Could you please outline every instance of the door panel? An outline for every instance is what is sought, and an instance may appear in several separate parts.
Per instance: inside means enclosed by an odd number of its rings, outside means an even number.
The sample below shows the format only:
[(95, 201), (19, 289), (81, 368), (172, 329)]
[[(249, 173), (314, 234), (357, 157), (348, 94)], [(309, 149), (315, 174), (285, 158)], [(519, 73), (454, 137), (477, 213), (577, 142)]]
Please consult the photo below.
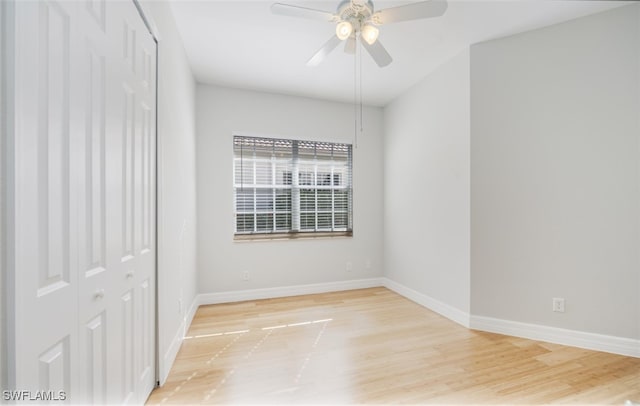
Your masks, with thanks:
[(155, 44), (132, 1), (110, 2), (102, 0), (60, 1), (17, 2), (15, 7), (16, 31), (15, 124), (15, 251), (12, 255), (15, 261), (16, 318), (14, 335), (15, 371), (11, 371), (16, 389), (64, 391), (73, 403), (137, 403), (145, 400), (155, 383)]
[(72, 244), (75, 219), (70, 216), (74, 203), (71, 198), (70, 166), (72, 159), (70, 148), (71, 96), (71, 60), (74, 54), (71, 33), (72, 11), (67, 4), (31, 2), (22, 2), (16, 4), (16, 46), (15, 115), (16, 133), (14, 138), (15, 184), (14, 202), (15, 280), (16, 301), (15, 308), (15, 381), (18, 388), (30, 390), (67, 390), (77, 385), (72, 371), (77, 368), (78, 358), (72, 349), (78, 346), (77, 279), (77, 270)]
[(106, 89), (113, 80), (109, 64), (110, 58), (105, 24), (107, 16), (106, 4), (101, 5), (95, 2), (80, 2), (76, 8), (76, 19), (79, 53), (78, 60), (74, 61), (80, 70), (77, 80), (83, 84), (77, 92), (77, 98), (82, 102), (78, 111), (75, 144), (77, 151), (75, 163), (75, 183), (78, 187), (77, 196), (78, 237), (77, 241), (79, 270), (79, 315), (81, 328), (79, 345), (80, 359), (79, 387), (82, 391), (81, 401), (96, 403), (105, 403), (111, 390), (107, 378), (107, 368), (114, 361), (106, 355), (114, 353), (119, 349), (110, 344), (107, 335), (116, 319), (107, 299), (112, 295), (113, 285), (112, 279), (113, 271), (107, 257), (108, 229), (106, 160), (112, 157), (107, 155), (108, 141), (111, 137), (107, 127), (110, 112), (107, 108)]
[(135, 370), (134, 347), (134, 306), (133, 291), (129, 289), (121, 298), (122, 325), (120, 330), (121, 334), (122, 346), (120, 372), (122, 380), (122, 403), (128, 403), (135, 400)]
[(87, 323), (85, 327), (84, 337), (85, 341), (85, 368), (83, 372), (86, 378), (84, 385), (86, 389), (86, 401), (95, 404), (101, 404), (106, 402), (107, 385), (106, 380), (106, 372), (107, 364), (106, 357), (107, 353), (106, 330), (106, 321), (104, 311)]
[(39, 270), (38, 297), (43, 297), (69, 285), (69, 232), (69, 121), (70, 117), (69, 100), (69, 66), (70, 62), (69, 15), (60, 7), (56, 5), (40, 4), (40, 19), (45, 28), (40, 31), (38, 59), (42, 64), (39, 74), (39, 79), (37, 108), (39, 125), (36, 134), (38, 146), (36, 153), (38, 165), (38, 232), (38, 248), (41, 255), (38, 266)]
[(67, 337), (46, 350), (39, 356), (39, 386), (42, 390), (55, 391), (63, 390), (68, 392), (70, 388), (70, 356), (69, 343)]

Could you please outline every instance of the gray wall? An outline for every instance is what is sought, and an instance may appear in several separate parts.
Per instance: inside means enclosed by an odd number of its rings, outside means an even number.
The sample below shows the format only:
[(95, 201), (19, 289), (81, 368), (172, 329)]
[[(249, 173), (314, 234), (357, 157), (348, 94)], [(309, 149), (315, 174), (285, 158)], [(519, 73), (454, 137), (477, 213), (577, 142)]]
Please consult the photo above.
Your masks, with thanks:
[(11, 31), (11, 27), (8, 8), (9, 2), (0, 2), (0, 163), (0, 283), (0, 390), (7, 388), (7, 346), (6, 336), (7, 310), (6, 301), (7, 295), (4, 290), (6, 285), (5, 281), (7, 268), (6, 261), (5, 247), (6, 222), (5, 212), (6, 208), (6, 190), (5, 186), (6, 182), (6, 169), (5, 165), (7, 160), (4, 154), (6, 150), (5, 144), (7, 132), (9, 131), (7, 120), (8, 116), (7, 111), (9, 78), (6, 63), (14, 58), (10, 54), (9, 43), (8, 38)]
[[(384, 219), (385, 277), (471, 315), (627, 338), (640, 338), (640, 101), (640, 5), (636, 4), (537, 30), (472, 46), (471, 50), (448, 61), (384, 109), (385, 194)], [(566, 298), (566, 313), (552, 313), (553, 297)]]
[[(630, 338), (640, 338), (640, 145), (640, 5), (632, 5), (539, 30), (472, 46), (471, 59), (471, 310), (477, 315)], [(566, 298), (566, 313), (551, 312), (553, 297)]]
[(146, 1), (144, 6), (151, 16), (160, 34), (158, 45), (158, 204), (158, 301), (159, 321), (158, 330), (160, 378), (164, 379), (173, 360), (185, 328), (185, 318), (196, 293), (196, 203), (195, 180), (195, 82), (186, 58), (185, 51), (168, 3), (156, 1)]
[(385, 276), (422, 294), (451, 306), (465, 313), (469, 313), (469, 233), (470, 226), (469, 145), (469, 53), (467, 49), (447, 62), (384, 109), (385, 134), (384, 139), (385, 174), (384, 178)]
[[(263, 135), (302, 139), (350, 142), (354, 139), (354, 112), (353, 105), (288, 96), (202, 85), (198, 85), (196, 108), (197, 131), (198, 247), (199, 289), (202, 294), (250, 289), (282, 287), (378, 277), (382, 275), (382, 109), (364, 107), (364, 132), (359, 136), (353, 159), (354, 205), (354, 234), (352, 238), (304, 239), (289, 241), (248, 241), (234, 242), (233, 189), (233, 159), (232, 136), (237, 132), (247, 135)], [(249, 271), (249, 281), (241, 280), (243, 271)], [(346, 261), (353, 262), (352, 272), (346, 271)]]

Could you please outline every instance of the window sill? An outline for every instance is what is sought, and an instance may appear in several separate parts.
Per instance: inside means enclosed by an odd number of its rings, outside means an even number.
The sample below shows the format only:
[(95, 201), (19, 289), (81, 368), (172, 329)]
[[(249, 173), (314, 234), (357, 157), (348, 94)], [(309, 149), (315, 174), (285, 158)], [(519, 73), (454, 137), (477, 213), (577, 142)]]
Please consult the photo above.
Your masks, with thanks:
[(331, 232), (285, 233), (254, 234), (242, 234), (234, 235), (234, 242), (266, 241), (300, 240), (319, 239), (345, 238), (344, 237), (350, 238), (354, 235), (352, 231), (347, 231), (343, 232)]

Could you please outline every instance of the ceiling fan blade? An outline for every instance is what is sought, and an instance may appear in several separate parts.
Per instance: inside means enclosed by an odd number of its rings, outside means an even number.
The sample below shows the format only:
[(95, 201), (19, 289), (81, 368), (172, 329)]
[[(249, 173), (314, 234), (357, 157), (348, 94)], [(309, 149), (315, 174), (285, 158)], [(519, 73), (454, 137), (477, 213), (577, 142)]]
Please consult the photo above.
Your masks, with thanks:
[(377, 41), (372, 44), (369, 44), (365, 41), (360, 41), (364, 47), (369, 53), (377, 64), (378, 66), (383, 67), (387, 66), (392, 62), (392, 58), (381, 43)]
[(274, 14), (286, 16), (297, 17), (328, 22), (332, 21), (334, 18), (334, 14), (329, 12), (299, 6), (291, 5), (280, 3), (275, 3), (271, 5), (271, 12)]
[(436, 17), (443, 15), (448, 6), (446, 0), (431, 0), (429, 1), (424, 1), (401, 6), (384, 9), (374, 13), (373, 20), (378, 24), (386, 24), (417, 19)]
[(354, 35), (351, 35), (345, 42), (344, 52), (350, 54), (355, 54), (356, 50), (356, 39)]
[(341, 40), (334, 34), (314, 55), (307, 63), (307, 66), (313, 67), (317, 66), (325, 59), (328, 54), (332, 51), (340, 44)]

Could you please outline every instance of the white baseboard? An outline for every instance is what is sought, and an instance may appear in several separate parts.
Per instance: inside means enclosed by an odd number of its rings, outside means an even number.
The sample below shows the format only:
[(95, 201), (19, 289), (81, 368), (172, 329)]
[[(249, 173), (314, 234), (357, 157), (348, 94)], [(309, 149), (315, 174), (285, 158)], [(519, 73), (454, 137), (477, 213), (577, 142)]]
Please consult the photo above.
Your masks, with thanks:
[(471, 315), (447, 304), (439, 301), (387, 278), (383, 278), (383, 286), (465, 327), (477, 330), (513, 336), (599, 351), (640, 358), (640, 340), (592, 333), (546, 326), (512, 321), (487, 317)]
[(197, 295), (192, 302), (188, 311), (179, 326), (168, 348), (163, 357), (163, 361), (159, 373), (159, 380), (160, 386), (164, 385), (181, 346), (183, 340), (199, 306)]
[(470, 318), (469, 314), (443, 302), (437, 300), (429, 296), (414, 290), (387, 278), (383, 278), (383, 286), (395, 292), (404, 297), (421, 305), (426, 308), (435, 312), (469, 329), (470, 322)]
[(183, 332), (185, 336), (191, 324), (199, 306), (200, 305), (199, 300), (199, 295), (196, 295), (193, 300), (190, 306), (188, 311), (185, 316), (185, 323), (184, 330)]
[(640, 340), (592, 333), (533, 324), (512, 321), (480, 316), (471, 316), (471, 322), (470, 327), (477, 330), (508, 335), (541, 341), (605, 352), (640, 358)]
[(370, 278), (368, 279), (363, 279), (322, 283), (271, 288), (255, 289), (237, 291), (201, 294), (197, 298), (199, 305), (217, 304), (243, 301), (264, 299), (284, 297), (331, 292), (378, 287), (383, 286), (383, 278)]
[(177, 355), (183, 340), (184, 336), (185, 326), (183, 321), (180, 325), (175, 334), (167, 350), (163, 356), (162, 362), (159, 369), (159, 378), (158, 376), (160, 386), (164, 385), (168, 377), (169, 373)]
[(192, 321), (199, 306), (205, 305), (322, 293), (359, 289), (384, 286), (400, 295), (465, 327), (488, 332), (496, 333), (576, 347), (612, 353), (640, 358), (640, 340), (610, 336), (545, 326), (472, 315), (387, 278), (374, 278), (282, 287), (202, 294), (196, 296), (163, 358), (163, 367), (160, 371), (160, 385), (164, 384), (179, 350), (183, 339)]
[(283, 297), (350, 290), (377, 287), (382, 286), (382, 278), (372, 278), (368, 279), (364, 279), (294, 286), (236, 291), (204, 294), (200, 294), (195, 297), (191, 305), (182, 322), (178, 328), (168, 348), (163, 357), (159, 372), (159, 380), (161, 386), (165, 383), (171, 368), (179, 351), (183, 340), (192, 322), (198, 307), (202, 305), (225, 303)]

